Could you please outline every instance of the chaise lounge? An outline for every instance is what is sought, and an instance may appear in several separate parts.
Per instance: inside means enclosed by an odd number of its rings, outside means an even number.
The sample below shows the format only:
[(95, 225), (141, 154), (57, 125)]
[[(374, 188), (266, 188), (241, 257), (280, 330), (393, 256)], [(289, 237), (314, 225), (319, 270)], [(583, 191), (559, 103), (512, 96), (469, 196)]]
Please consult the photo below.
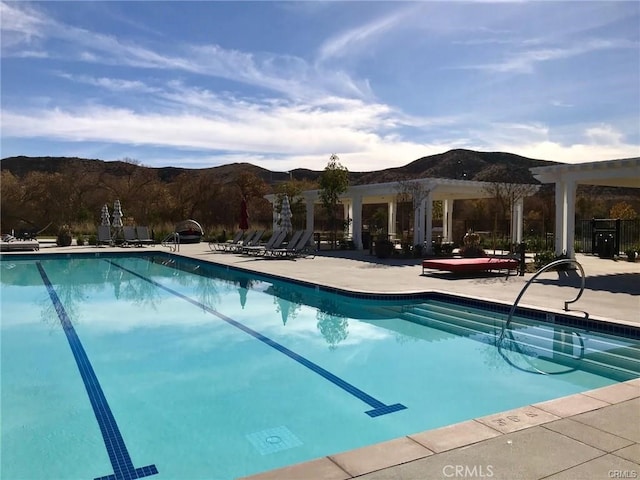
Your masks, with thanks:
[(478, 271), (507, 270), (508, 275), (511, 270), (517, 270), (519, 266), (519, 261), (511, 257), (481, 257), (479, 258), (465, 258), (443, 259), (431, 259), (423, 260), (422, 265), (422, 274), (424, 275), (426, 269), (463, 273), (478, 272)]
[(37, 239), (25, 240), (19, 240), (11, 235), (3, 235), (0, 241), (0, 251), (28, 251), (39, 250), (40, 245)]

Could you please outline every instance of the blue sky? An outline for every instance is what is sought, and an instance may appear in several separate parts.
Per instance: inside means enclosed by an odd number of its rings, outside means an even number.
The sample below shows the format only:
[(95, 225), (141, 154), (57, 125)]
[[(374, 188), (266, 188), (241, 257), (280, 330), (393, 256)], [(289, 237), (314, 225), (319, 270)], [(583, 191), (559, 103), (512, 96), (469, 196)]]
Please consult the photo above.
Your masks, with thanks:
[(245, 161), (279, 172), (295, 168), (323, 169), (333, 152), (350, 171), (368, 171), (404, 165), (418, 158), (458, 148), (508, 152), (534, 158), (571, 163), (640, 156), (640, 2), (595, 1), (535, 2), (215, 2), (211, 1), (51, 2), (7, 2), (1, 3), (2, 39), (2, 156), (74, 156), (107, 160), (133, 159), (147, 166), (207, 167)]

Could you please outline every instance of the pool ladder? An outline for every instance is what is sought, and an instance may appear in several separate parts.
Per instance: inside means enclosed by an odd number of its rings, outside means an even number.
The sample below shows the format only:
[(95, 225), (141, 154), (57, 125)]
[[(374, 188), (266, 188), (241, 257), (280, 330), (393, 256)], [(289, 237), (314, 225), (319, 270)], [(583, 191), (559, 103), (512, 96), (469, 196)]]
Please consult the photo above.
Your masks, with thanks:
[(530, 285), (539, 275), (548, 270), (562, 264), (575, 264), (578, 268), (581, 274), (581, 283), (580, 290), (577, 295), (573, 300), (565, 301), (564, 304), (564, 310), (569, 311), (568, 305), (579, 300), (584, 290), (585, 284), (585, 274), (582, 266), (576, 259), (558, 259), (544, 266), (535, 273), (527, 282), (516, 299), (510, 310), (509, 314), (501, 332), (500, 339), (501, 341), (503, 338), (506, 330), (510, 325), (516, 308), (520, 300)]
[(177, 232), (172, 232), (165, 237), (161, 242), (162, 246), (166, 247), (170, 249), (170, 251), (175, 252), (180, 250), (180, 234)]

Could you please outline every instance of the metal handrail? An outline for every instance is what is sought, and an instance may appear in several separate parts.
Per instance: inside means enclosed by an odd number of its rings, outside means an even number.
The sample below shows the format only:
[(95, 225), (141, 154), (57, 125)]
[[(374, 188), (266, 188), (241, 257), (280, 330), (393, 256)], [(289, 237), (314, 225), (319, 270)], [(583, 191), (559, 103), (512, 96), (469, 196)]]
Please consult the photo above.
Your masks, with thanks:
[[(527, 355), (517, 345), (518, 342), (511, 333), (512, 346), (515, 351), (517, 351), (530, 366), (533, 370), (527, 370), (518, 366), (509, 359), (503, 352), (502, 343), (503, 337), (501, 336), (498, 342), (498, 352), (509, 365), (521, 371), (528, 373), (532, 373), (544, 375), (560, 375), (576, 371), (578, 367), (572, 367), (566, 370), (557, 372), (547, 372), (540, 369), (526, 359)], [(572, 331), (571, 334), (575, 334), (578, 338), (580, 345), (580, 353), (578, 357), (572, 357), (576, 360), (583, 360), (585, 353), (585, 345), (581, 335), (577, 332)]]
[[(162, 246), (168, 247), (172, 252), (180, 251), (180, 236), (178, 232), (172, 232), (165, 237), (162, 242)], [(172, 240), (172, 244), (168, 243)]]
[(585, 276), (583, 268), (577, 260), (573, 259), (558, 259), (544, 266), (539, 270), (530, 278), (522, 289), (511, 308), (508, 316), (501, 333), (500, 340), (504, 337), (504, 333), (510, 324), (518, 303), (532, 282), (542, 273), (552, 268), (562, 264), (576, 264), (581, 273), (581, 285), (580, 290), (577, 295), (573, 300), (565, 301), (564, 304), (564, 311), (569, 311), (568, 305), (579, 300), (584, 290), (585, 284)]

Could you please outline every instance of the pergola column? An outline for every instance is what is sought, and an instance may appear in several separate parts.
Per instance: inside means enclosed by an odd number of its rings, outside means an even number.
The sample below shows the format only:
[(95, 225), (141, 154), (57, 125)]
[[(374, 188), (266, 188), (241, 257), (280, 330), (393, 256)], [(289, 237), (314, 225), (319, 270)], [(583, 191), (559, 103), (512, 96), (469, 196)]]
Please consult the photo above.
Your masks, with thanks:
[(313, 199), (305, 197), (306, 213), (306, 229), (314, 231), (314, 203)]
[(512, 205), (511, 218), (511, 242), (518, 244), (522, 242), (523, 234), (523, 199), (519, 199)]
[(362, 237), (362, 196), (357, 195), (352, 198), (351, 212), (352, 210), (352, 222), (350, 226), (350, 231), (356, 250), (363, 250)]
[(388, 202), (388, 234), (391, 238), (396, 236), (396, 228), (397, 206), (397, 202), (395, 199)]
[(424, 243), (428, 254), (432, 253), (432, 241), (433, 219), (433, 198), (430, 190), (426, 197), (422, 202), (422, 208), (425, 213), (426, 225), (423, 230), (424, 238)]
[(576, 181), (563, 179), (555, 183), (556, 216), (555, 235), (555, 254), (560, 255), (565, 254), (570, 258), (574, 258), (574, 250), (575, 206)]
[(443, 232), (444, 240), (449, 242), (453, 241), (453, 211), (454, 199), (443, 199)]
[(352, 199), (344, 199), (343, 202), (343, 209), (345, 221), (347, 221), (347, 233), (349, 237), (353, 238), (353, 223), (348, 221), (353, 219), (353, 206)]
[(414, 245), (419, 245), (423, 244), (424, 240), (424, 235), (423, 220), (425, 213), (424, 201), (416, 206), (414, 205), (414, 214), (413, 231)]
[(568, 257), (573, 259), (575, 256), (574, 246), (575, 232), (575, 204), (576, 190), (577, 186), (575, 181), (567, 181), (565, 184), (565, 205), (564, 209), (566, 217), (565, 244), (565, 250)]

